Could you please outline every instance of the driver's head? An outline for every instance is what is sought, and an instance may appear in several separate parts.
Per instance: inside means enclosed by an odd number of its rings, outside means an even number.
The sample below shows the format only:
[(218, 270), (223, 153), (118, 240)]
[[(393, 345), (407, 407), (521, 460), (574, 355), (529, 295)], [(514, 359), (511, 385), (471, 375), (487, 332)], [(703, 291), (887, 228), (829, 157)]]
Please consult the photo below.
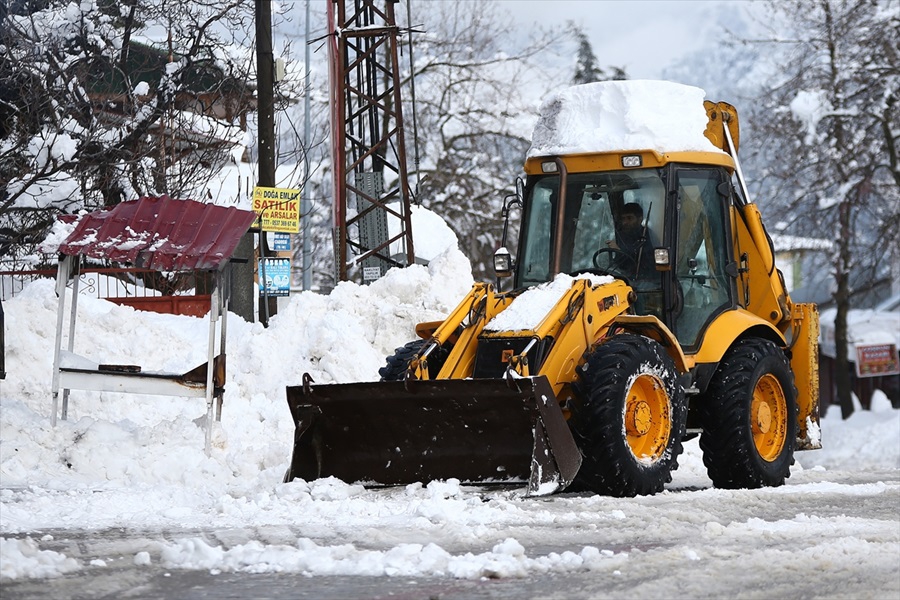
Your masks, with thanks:
[(643, 209), (638, 203), (627, 203), (622, 208), (619, 215), (618, 226), (620, 231), (630, 233), (639, 232), (643, 218)]

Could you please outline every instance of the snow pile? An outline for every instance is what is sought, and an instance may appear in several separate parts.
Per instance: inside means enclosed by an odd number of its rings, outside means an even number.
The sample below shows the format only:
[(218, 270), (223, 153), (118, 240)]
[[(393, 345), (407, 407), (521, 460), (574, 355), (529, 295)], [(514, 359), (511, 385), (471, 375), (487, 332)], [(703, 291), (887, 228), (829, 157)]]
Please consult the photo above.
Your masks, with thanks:
[[(49, 425), (53, 347), (57, 307), (54, 282), (48, 280), (32, 283), (18, 296), (4, 303), (6, 318), (6, 381), (0, 381), (2, 404), (0, 426), (0, 473), (4, 486), (65, 486), (113, 482), (117, 485), (185, 484), (202, 480), (222, 494), (221, 486), (253, 479), (269, 468), (280, 472), (272, 476), (280, 479), (290, 454), (293, 427), (285, 398), (285, 386), (300, 384), (306, 371), (319, 383), (377, 380), (386, 355), (414, 337), (415, 322), (442, 319), (468, 291), (473, 283), (469, 263), (455, 247), (436, 257), (428, 267), (416, 265), (391, 271), (368, 287), (344, 281), (328, 296), (306, 292), (296, 295), (271, 321), (268, 329), (231, 315), (228, 320), (228, 370), (222, 422), (213, 433), (217, 450), (211, 458), (203, 455), (200, 435), (205, 409), (203, 400), (72, 390), (69, 402), (69, 419), (52, 429)], [(84, 296), (79, 300), (74, 353), (97, 363), (141, 365), (143, 371), (184, 372), (205, 362), (208, 320), (144, 312)], [(16, 511), (4, 508), (2, 516), (4, 527)], [(184, 492), (193, 499), (196, 491), (190, 486)], [(152, 507), (152, 493), (143, 502)]]
[[(442, 218), (432, 211), (420, 206), (412, 205), (411, 210), (411, 216), (413, 223), (414, 246), (415, 256), (426, 261), (430, 261), (450, 247), (456, 247), (458, 243), (456, 235)], [(389, 232), (392, 237), (399, 233), (399, 220), (389, 214)], [(419, 232), (428, 232), (423, 235)]]
[(893, 409), (890, 402), (882, 392), (873, 394), (870, 411), (862, 410), (857, 400), (855, 411), (847, 421), (841, 422), (841, 408), (835, 405), (830, 406), (826, 416), (823, 420), (823, 450), (812, 452), (807, 459), (805, 453), (797, 453), (798, 460), (805, 464), (812, 464), (834, 470), (854, 470), (863, 465), (879, 468), (900, 469), (900, 410)]
[(688, 151), (723, 152), (703, 135), (709, 121), (703, 104), (705, 93), (702, 89), (666, 81), (629, 80), (599, 82), (570, 87), (554, 94), (542, 103), (540, 118), (535, 126), (528, 157), (569, 154), (649, 149), (661, 152)]

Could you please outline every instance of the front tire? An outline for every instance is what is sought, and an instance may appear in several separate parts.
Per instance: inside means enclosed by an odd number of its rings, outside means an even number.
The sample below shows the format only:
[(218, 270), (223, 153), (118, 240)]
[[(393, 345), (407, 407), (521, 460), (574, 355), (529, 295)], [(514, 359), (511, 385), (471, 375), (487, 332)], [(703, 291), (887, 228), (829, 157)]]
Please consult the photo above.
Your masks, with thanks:
[[(395, 354), (387, 357), (385, 366), (378, 370), (382, 381), (399, 381), (404, 379), (409, 363), (427, 344), (428, 340), (418, 339), (408, 342), (403, 346), (395, 349)], [(448, 354), (447, 350), (439, 347), (432, 351), (428, 359), (428, 365), (429, 377), (434, 379), (442, 368)]]
[(653, 494), (663, 490), (665, 483), (671, 482), (671, 471), (677, 468), (677, 458), (681, 451), (686, 419), (686, 405), (673, 360), (657, 342), (638, 335), (621, 334), (598, 347), (579, 369), (569, 423), (575, 440), (583, 455), (583, 461), (575, 482), (576, 488), (589, 490), (601, 494), (622, 497)]
[(720, 363), (704, 395), (699, 399), (703, 429), (700, 440), (704, 463), (715, 487), (728, 489), (753, 489), (765, 486), (781, 486), (790, 474), (797, 431), (797, 392), (789, 362), (784, 352), (772, 342), (757, 338), (741, 340), (728, 351)]

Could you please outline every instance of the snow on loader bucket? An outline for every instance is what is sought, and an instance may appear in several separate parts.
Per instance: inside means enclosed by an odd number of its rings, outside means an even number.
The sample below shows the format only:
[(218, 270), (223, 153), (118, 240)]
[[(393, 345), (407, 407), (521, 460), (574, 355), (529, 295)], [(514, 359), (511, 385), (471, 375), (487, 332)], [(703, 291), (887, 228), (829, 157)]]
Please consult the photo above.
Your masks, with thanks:
[(302, 478), (309, 481), (330, 475), (347, 482), (394, 485), (453, 478), (472, 483), (527, 481), (528, 495), (544, 495), (563, 489), (571, 483), (580, 466), (581, 456), (550, 386), (545, 376), (501, 379), (436, 380), (314, 385), (306, 374), (302, 386), (287, 386), (287, 399), (296, 427), (292, 461), (284, 481)]

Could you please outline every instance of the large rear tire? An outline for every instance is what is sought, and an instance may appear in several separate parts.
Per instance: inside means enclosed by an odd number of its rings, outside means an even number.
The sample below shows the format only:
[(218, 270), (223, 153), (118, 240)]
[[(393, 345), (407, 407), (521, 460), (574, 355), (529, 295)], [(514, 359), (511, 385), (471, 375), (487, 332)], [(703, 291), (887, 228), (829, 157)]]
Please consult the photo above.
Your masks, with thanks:
[[(394, 354), (386, 358), (386, 365), (378, 370), (382, 381), (399, 381), (404, 379), (409, 362), (415, 356), (424, 348), (428, 341), (424, 339), (417, 339), (407, 343), (402, 347), (396, 348)], [(428, 371), (431, 378), (435, 378), (442, 368), (448, 354), (444, 348), (437, 348), (428, 356)]]
[(671, 481), (671, 471), (677, 468), (677, 457), (681, 452), (686, 420), (686, 403), (673, 360), (657, 342), (638, 335), (621, 334), (598, 347), (578, 370), (578, 380), (574, 385), (575, 398), (570, 407), (572, 413), (569, 423), (575, 440), (583, 455), (583, 461), (575, 482), (576, 489), (585, 489), (601, 494), (622, 497), (653, 494), (662, 491), (665, 484)]
[(782, 485), (790, 473), (797, 431), (797, 392), (789, 362), (784, 352), (772, 342), (757, 338), (749, 338), (739, 342), (728, 351), (720, 363), (706, 391), (698, 401), (703, 429), (700, 440), (704, 463), (715, 487), (727, 489), (754, 488)]

